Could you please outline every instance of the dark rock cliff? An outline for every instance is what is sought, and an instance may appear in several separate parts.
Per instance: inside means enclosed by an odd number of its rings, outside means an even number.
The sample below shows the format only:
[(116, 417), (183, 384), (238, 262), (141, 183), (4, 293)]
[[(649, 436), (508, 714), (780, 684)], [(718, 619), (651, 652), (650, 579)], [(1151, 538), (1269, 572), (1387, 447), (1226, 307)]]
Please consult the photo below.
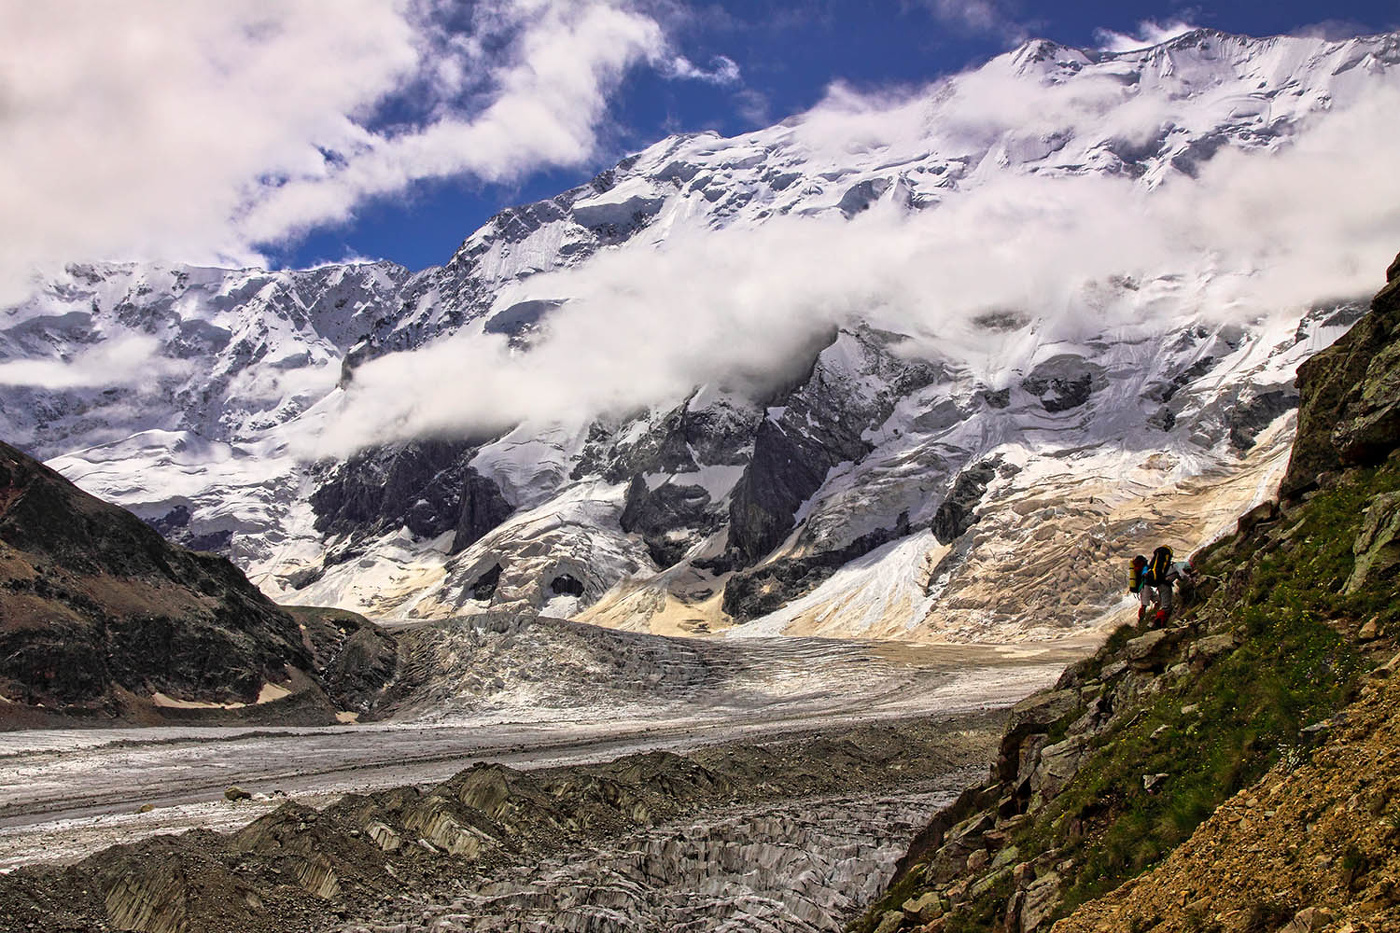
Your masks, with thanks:
[(1388, 269), (1388, 285), (1374, 298), (1370, 312), (1361, 318), (1346, 335), (1299, 367), (1297, 384), (1303, 396), (1297, 437), (1289, 467), (1279, 492), (1284, 498), (1295, 498), (1318, 485), (1320, 476), (1346, 466), (1381, 462), (1394, 447), (1400, 435), (1400, 302), (1400, 258)]
[(514, 510), (497, 485), (468, 465), (478, 449), (471, 441), (423, 440), (396, 447), (373, 448), (357, 454), (334, 471), (311, 496), (318, 531), (342, 538), (341, 544), (328, 559), (332, 563), (354, 557), (359, 543), (405, 526), (419, 538), (430, 538), (455, 531), (451, 553), (458, 553), (502, 523)]
[[(1400, 747), (1400, 689), (1387, 680), (1400, 664), (1400, 314), (1400, 259), (1387, 286), (1348, 334), (1302, 368), (1300, 430), (1280, 502), (1269, 502), (1242, 517), (1237, 532), (1197, 554), (1198, 598), (1160, 629), (1123, 625), (1094, 656), (1068, 669), (1055, 687), (1016, 706), (987, 781), (969, 789), (916, 838), (884, 897), (857, 926), (862, 931), (1060, 931), (1120, 931), (1393, 929), (1400, 920), (1400, 852), (1395, 845), (1393, 794), (1400, 772), (1389, 764)], [(1330, 837), (1311, 831), (1326, 822)]]

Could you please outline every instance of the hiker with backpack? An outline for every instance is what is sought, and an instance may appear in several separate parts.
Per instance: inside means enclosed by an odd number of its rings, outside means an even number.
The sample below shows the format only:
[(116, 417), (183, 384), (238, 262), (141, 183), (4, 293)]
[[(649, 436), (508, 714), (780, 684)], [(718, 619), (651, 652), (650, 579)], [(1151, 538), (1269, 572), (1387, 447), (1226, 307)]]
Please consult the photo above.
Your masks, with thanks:
[[(1155, 549), (1150, 559), (1142, 555), (1135, 556), (1130, 564), (1129, 581), (1129, 591), (1138, 594), (1140, 602), (1138, 621), (1140, 625), (1150, 617), (1153, 625), (1162, 625), (1168, 621), (1174, 608), (1172, 589), (1173, 583), (1183, 576), (1183, 571), (1175, 565), (1173, 550), (1164, 544)], [(1189, 562), (1184, 562), (1187, 566), (1189, 573)]]

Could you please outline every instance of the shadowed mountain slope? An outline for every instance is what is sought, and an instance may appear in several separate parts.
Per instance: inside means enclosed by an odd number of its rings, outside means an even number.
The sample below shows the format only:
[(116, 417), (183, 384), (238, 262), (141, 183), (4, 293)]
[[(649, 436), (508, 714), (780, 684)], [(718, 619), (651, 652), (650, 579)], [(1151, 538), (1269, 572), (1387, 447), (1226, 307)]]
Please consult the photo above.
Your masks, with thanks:
[(315, 721), (330, 719), (335, 707), (316, 682), (317, 658), (332, 652), (346, 625), (319, 624), (308, 630), (263, 595), (228, 559), (173, 546), (132, 514), (83, 492), (63, 477), (14, 448), (0, 442), (0, 697), (0, 724), (21, 725), (44, 710), (86, 714), (198, 717), (225, 706), (264, 704), (268, 713)]

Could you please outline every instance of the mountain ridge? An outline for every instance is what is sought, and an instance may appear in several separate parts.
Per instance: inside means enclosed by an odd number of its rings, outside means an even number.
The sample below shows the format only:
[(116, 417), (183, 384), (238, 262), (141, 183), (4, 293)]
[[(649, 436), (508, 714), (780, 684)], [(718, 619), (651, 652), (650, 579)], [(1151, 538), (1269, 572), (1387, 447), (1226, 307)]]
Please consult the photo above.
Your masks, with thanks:
[(1400, 433), (1367, 434), (1367, 429), (1390, 424), (1400, 406), (1400, 267), (1393, 265), (1370, 310), (1344, 337), (1306, 363), (1299, 375), (1304, 414), (1280, 497), (1240, 517), (1236, 531), (1196, 556), (1200, 595), (1165, 626), (1123, 624), (1095, 655), (1068, 668), (1053, 689), (1030, 696), (1014, 709), (988, 780), (970, 788), (914, 840), (885, 896), (854, 928), (870, 931), (1127, 931), (1384, 930), (1397, 919), (1394, 804), (1397, 703), (1397, 583), (1400, 579)]
[[(899, 104), (889, 125), (874, 125), (838, 102), (784, 125), (728, 139), (694, 134), (661, 141), (567, 193), (504, 211), (469, 235), (444, 267), (413, 272), (385, 263), (272, 273), (182, 269), (168, 266), (78, 267), (25, 304), (0, 311), (0, 361), (97, 370), (139, 349), (151, 362), (118, 380), (49, 389), (9, 385), (0, 390), (0, 428), (97, 493), (127, 506), (171, 536), (226, 552), (276, 599), (327, 603), (399, 620), (454, 615), (497, 565), (505, 572), (493, 603), (663, 631), (730, 626), (723, 593), (735, 571), (806, 581), (771, 589), (779, 606), (801, 599), (850, 559), (812, 573), (783, 568), (794, 560), (860, 558), (885, 535), (929, 525), (967, 468), (997, 457), (1023, 479), (1000, 478), (959, 508), (1016, 538), (1016, 507), (1078, 512), (1057, 534), (1110, 535), (1118, 520), (1085, 508), (1164, 485), (1222, 481), (1219, 507), (1205, 497), (1181, 529), (1153, 528), (1189, 547), (1214, 533), (1232, 510), (1261, 499), (1266, 486), (1237, 455), (1265, 437), (1256, 461), (1283, 456), (1292, 367), (1351, 323), (1345, 301), (1303, 312), (1304, 320), (1154, 319), (1159, 307), (1189, 307), (1229, 274), (1093, 281), (1071, 299), (1084, 322), (1065, 328), (1016, 307), (942, 325), (949, 355), (915, 364), (916, 329), (881, 345), (887, 322), (852, 319), (794, 341), (791, 356), (774, 398), (755, 400), (717, 380), (636, 410), (543, 423), (501, 415), (515, 429), (461, 444), (461, 462), (399, 471), (402, 488), (349, 525), (330, 516), (357, 470), (399, 459), (400, 439), (310, 465), (305, 459), (379, 364), (400, 352), (492, 338), (527, 360), (574, 311), (558, 273), (659, 249), (688, 230), (760, 230), (799, 216), (853, 224), (886, 210), (917, 217), (1004, 177), (1118, 177), (1147, 188), (1192, 174), (1217, 151), (1276, 151), (1317, 107), (1341, 108), (1372, 84), (1393, 81), (1397, 38), (1252, 40), (1211, 35), (1122, 54), (1052, 56), (1021, 76), (1013, 52)], [(902, 609), (864, 605), (852, 616), (849, 592), (832, 592), (802, 621), (765, 613), (766, 625), (923, 638), (1053, 637), (1067, 622), (1052, 611), (1034, 631), (1004, 627), (1025, 603), (978, 624), (973, 593), (932, 536), (881, 574), (898, 580)], [(1044, 132), (1022, 132), (1019, 111), (968, 124), (966, 88), (1008, 80), (1047, 99)], [(1082, 466), (1104, 493), (1058, 502), (1033, 494), (1029, 481), (1058, 474), (1051, 459), (1097, 444), (1105, 455)], [(1111, 585), (1070, 578), (1074, 597), (1109, 610)], [(1150, 127), (1118, 104), (1148, 99), (1168, 117)], [(582, 594), (553, 592), (564, 576), (582, 583)], [(976, 559), (996, 541), (957, 544)], [(911, 629), (891, 623), (903, 611), (919, 617)], [(1065, 586), (1051, 571), (1036, 586)]]

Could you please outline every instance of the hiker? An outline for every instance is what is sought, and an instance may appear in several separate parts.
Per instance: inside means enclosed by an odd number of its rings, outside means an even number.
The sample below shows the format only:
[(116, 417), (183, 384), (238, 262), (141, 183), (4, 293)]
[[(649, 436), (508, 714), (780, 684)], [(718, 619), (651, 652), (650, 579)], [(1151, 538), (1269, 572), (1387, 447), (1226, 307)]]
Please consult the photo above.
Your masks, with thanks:
[(1184, 608), (1193, 604), (1196, 600), (1196, 575), (1192, 559), (1182, 560), (1172, 562), (1170, 577), (1177, 587), (1177, 595), (1179, 604)]
[(1156, 548), (1141, 569), (1139, 624), (1147, 619), (1154, 605), (1157, 611), (1150, 617), (1153, 625), (1165, 625), (1173, 612), (1173, 601), (1172, 586), (1178, 575), (1174, 567), (1174, 554), (1170, 547), (1164, 545)]

